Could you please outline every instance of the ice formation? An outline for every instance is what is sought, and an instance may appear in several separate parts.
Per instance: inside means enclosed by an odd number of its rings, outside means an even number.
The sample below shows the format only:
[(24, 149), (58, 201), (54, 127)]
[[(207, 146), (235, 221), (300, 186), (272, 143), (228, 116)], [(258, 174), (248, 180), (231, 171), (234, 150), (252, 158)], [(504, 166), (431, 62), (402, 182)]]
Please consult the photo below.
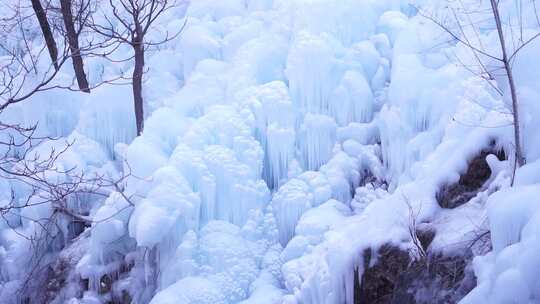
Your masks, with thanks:
[[(540, 42), (527, 44), (513, 66), (523, 102), (523, 127), (528, 164), (517, 171), (515, 186), (510, 188), (513, 145), (507, 99), (496, 94), (491, 85), (507, 89), (500, 78), (489, 84), (475, 77), (448, 54), (461, 54), (468, 60), (466, 47), (450, 43), (442, 30), (419, 15), (407, 0), (192, 0), (184, 14), (168, 16), (162, 27), (176, 28), (187, 20), (184, 32), (161, 50), (150, 53), (148, 81), (145, 85), (148, 113), (143, 134), (136, 138), (129, 94), (124, 87), (102, 86), (89, 96), (45, 92), (41, 97), (47, 114), (22, 105), (4, 114), (17, 121), (45, 121), (38, 132), (77, 140), (59, 164), (96, 174), (131, 173), (122, 185), (123, 194), (115, 190), (104, 199), (86, 199), (73, 205), (94, 221), (72, 248), (58, 241), (63, 254), (77, 252), (71, 275), (88, 283), (80, 298), (67, 291), (57, 295), (57, 303), (104, 303), (126, 292), (137, 303), (247, 304), (354, 303), (354, 276), (363, 274), (362, 252), (367, 249), (373, 252), (386, 243), (411, 251), (410, 218), (412, 211), (420, 222), (436, 223), (438, 233), (431, 246), (436, 252), (453, 253), (476, 229), (489, 227), (494, 250), (473, 260), (478, 285), (461, 303), (534, 303), (540, 299), (539, 254), (540, 212), (538, 207), (540, 156), (537, 130), (540, 69), (536, 63)], [(31, 258), (25, 253), (30, 245), (22, 236), (38, 233), (40, 228), (27, 218), (47, 217), (53, 212), (47, 204), (7, 215), (5, 222), (0, 221), (0, 298), (11, 299), (20, 279), (19, 269)], [(492, 175), (466, 205), (446, 211), (437, 204), (437, 192), (442, 186), (458, 182), (471, 159), (494, 145), (511, 158), (500, 161), (492, 154), (486, 156)], [(429, 0), (412, 3), (437, 10), (441, 1)], [(500, 1), (512, 19), (516, 13), (511, 0)], [(105, 276), (115, 277), (110, 291), (104, 292), (102, 285)], [(493, 31), (487, 25), (482, 37), (493, 41)], [(526, 36), (538, 29), (538, 24), (527, 23)], [(8, 191), (0, 193), (0, 207), (8, 201)], [(90, 68), (97, 71), (104, 63), (95, 60)], [(4, 190), (14, 185), (2, 179), (0, 185)]]

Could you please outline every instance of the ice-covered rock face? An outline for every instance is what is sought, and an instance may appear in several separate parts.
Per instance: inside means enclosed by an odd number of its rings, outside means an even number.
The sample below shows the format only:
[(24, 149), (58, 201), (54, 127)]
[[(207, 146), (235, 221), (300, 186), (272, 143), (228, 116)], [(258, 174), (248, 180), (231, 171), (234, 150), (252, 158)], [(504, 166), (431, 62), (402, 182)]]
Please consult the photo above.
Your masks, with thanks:
[[(313, 246), (321, 242), (321, 235), (332, 226), (316, 225), (316, 217), (328, 210), (336, 214), (327, 220), (337, 221), (340, 216), (351, 215), (348, 205), (366, 167), (380, 175), (377, 163), (369, 160), (378, 159), (376, 150), (358, 148), (362, 144), (373, 144), (374, 132), (368, 128), (363, 138), (349, 128), (350, 123), (372, 123), (377, 108), (374, 91), (383, 88), (388, 78), (388, 62), (380, 52), (389, 52), (390, 40), (381, 36), (371, 41), (370, 36), (375, 34), (376, 22), (384, 7), (359, 1), (347, 1), (331, 10), (335, 3), (325, 0), (312, 2), (254, 1), (226, 1), (217, 5), (202, 1), (193, 1), (187, 12), (191, 19), (178, 45), (182, 53), (184, 86), (146, 119), (145, 133), (126, 149), (125, 155), (135, 173), (144, 180), (130, 179), (128, 187), (140, 196), (130, 219), (116, 219), (129, 227), (129, 233), (140, 247), (157, 247), (162, 257), (159, 263), (163, 276), (154, 303), (165, 303), (173, 298), (190, 303), (197, 295), (175, 293), (200, 283), (208, 293), (208, 302), (256, 301), (265, 290), (281, 299), (280, 243), (284, 247), (295, 234), (297, 224), (305, 212), (332, 199), (337, 199), (305, 221), (300, 231), (312, 238)], [(334, 25), (321, 27), (316, 19), (324, 17)], [(396, 30), (396, 24), (381, 23), (387, 31)], [(311, 14), (300, 13), (309, 6)], [(357, 8), (362, 14), (352, 13)]]
[(512, 302), (521, 303), (534, 302), (540, 294), (538, 283), (540, 279), (537, 269), (540, 264), (540, 260), (537, 253), (540, 245), (538, 241), (540, 215), (538, 205), (538, 197), (539, 189), (537, 184), (533, 185), (524, 184), (514, 188), (504, 190), (491, 196), (488, 202), (491, 236), (493, 247), (493, 251), (484, 256), (479, 256), (474, 261), (475, 272), (478, 279), (478, 286), (468, 295), (463, 299), (462, 303), (475, 303), (479, 301), (488, 301), (492, 303), (505, 303)]
[(242, 228), (230, 223), (222, 221), (211, 221), (203, 227), (197, 235), (192, 231), (186, 234), (183, 241), (178, 247), (174, 259), (165, 270), (164, 290), (158, 293), (151, 303), (185, 303), (227, 303), (236, 303), (248, 297), (253, 282), (258, 281), (259, 288), (278, 290), (277, 282), (280, 264), (279, 257), (279, 248), (271, 248), (273, 226), (259, 215), (253, 215), (247, 224)]
[[(442, 251), (467, 241), (467, 233), (482, 225), (485, 200), (494, 191), (509, 184), (509, 161), (486, 160), (493, 172), (471, 203), (452, 211), (441, 211), (434, 196), (442, 185), (454, 183), (467, 168), (467, 161), (496, 139), (499, 146), (511, 152), (511, 123), (504, 100), (484, 81), (473, 76), (451, 56), (467, 54), (465, 47), (446, 44), (450, 37), (416, 13), (407, 0), (191, 0), (187, 9), (186, 30), (163, 49), (148, 53), (149, 71), (144, 91), (148, 109), (144, 133), (136, 139), (129, 92), (123, 87), (101, 87), (83, 100), (72, 94), (57, 102), (54, 94), (43, 95), (47, 106), (58, 108), (44, 116), (22, 106), (8, 113), (12, 119), (47, 121), (39, 132), (78, 139), (61, 164), (65, 167), (76, 165), (90, 172), (117, 173), (108, 160), (124, 161), (123, 170), (132, 174), (121, 186), (131, 200), (116, 192), (83, 208), (94, 221), (89, 232), (88, 251), (77, 264), (76, 274), (90, 281), (82, 303), (99, 303), (111, 294), (99, 295), (104, 275), (113, 271), (116, 289), (128, 284), (132, 299), (152, 303), (242, 303), (246, 304), (353, 303), (355, 270), (362, 272), (362, 251), (370, 247), (375, 253), (380, 246), (389, 243), (406, 250), (411, 248), (411, 215), (419, 222), (431, 222), (441, 228), (432, 245)], [(487, 202), (494, 252), (475, 261), (479, 285), (464, 303), (477, 303), (486, 297), (499, 304), (513, 298), (523, 302), (540, 297), (535, 270), (539, 221), (535, 201), (539, 166), (535, 162), (517, 172), (516, 182), (522, 188), (493, 195)], [(16, 280), (18, 267), (26, 263), (28, 244), (6, 225), (20, 225), (20, 232), (35, 234), (40, 228), (24, 217), (44, 217), (54, 212), (47, 204), (7, 216), (6, 224), (0, 222), (0, 298), (14, 288), (2, 279)], [(536, 60), (538, 44), (531, 43), (514, 63), (522, 99), (526, 155), (532, 161), (540, 155), (535, 134), (539, 110)], [(165, 16), (162, 29), (178, 29), (186, 21), (175, 12)], [(413, 2), (436, 11), (443, 0), (425, 0)], [(511, 0), (501, 1), (510, 17), (515, 15)], [(70, 99), (81, 102), (81, 107), (63, 104)], [(10, 196), (0, 194), (0, 207)], [(96, 72), (103, 62), (89, 64)], [(493, 37), (488, 26), (482, 36)], [(520, 201), (510, 210), (506, 203)], [(534, 33), (537, 25), (526, 23)], [(12, 186), (5, 181), (2, 190)], [(498, 76), (495, 85), (504, 83)]]

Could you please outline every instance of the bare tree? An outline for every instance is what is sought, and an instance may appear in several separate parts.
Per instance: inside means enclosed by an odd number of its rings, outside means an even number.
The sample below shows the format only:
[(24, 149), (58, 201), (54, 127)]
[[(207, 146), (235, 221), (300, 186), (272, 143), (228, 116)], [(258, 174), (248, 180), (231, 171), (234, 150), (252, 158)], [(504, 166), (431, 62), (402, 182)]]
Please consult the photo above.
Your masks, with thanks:
[[(4, 38), (0, 40), (0, 50), (4, 56), (0, 57), (0, 113), (10, 106), (27, 99), (38, 92), (50, 89), (53, 85), (53, 81), (59, 72), (62, 66), (69, 58), (69, 50), (64, 47), (59, 51), (54, 40), (54, 29), (49, 22), (44, 9), (39, 1), (33, 1), (33, 10), (39, 21), (42, 33), (45, 38), (46, 44), (36, 47), (37, 40), (28, 36), (31, 31), (31, 20), (35, 17), (19, 2), (15, 2), (11, 5), (5, 7), (5, 13), (10, 12), (0, 21), (0, 35)], [(52, 63), (46, 69), (38, 68), (38, 61), (47, 47)]]
[(154, 41), (147, 39), (148, 32), (164, 12), (178, 5), (177, 0), (109, 0), (109, 5), (112, 13), (112, 17), (104, 13), (105, 24), (100, 24), (93, 21), (91, 27), (107, 39), (112, 39), (116, 41), (120, 44), (126, 44), (131, 46), (134, 52), (133, 58), (134, 62), (134, 67), (132, 77), (132, 86), (136, 123), (137, 135), (141, 135), (144, 126), (143, 78), (145, 66), (145, 53), (148, 47), (160, 45), (175, 37), (182, 31), (183, 27), (175, 35), (171, 36), (167, 34), (164, 38)]
[(53, 81), (63, 65), (69, 57), (69, 51), (65, 48), (61, 49), (57, 56), (57, 58), (47, 69), (38, 69), (37, 63), (40, 57), (47, 46), (34, 47), (32, 39), (27, 36), (25, 27), (28, 16), (22, 14), (20, 7), (13, 7), (13, 15), (2, 19), (0, 23), (0, 35), (4, 36), (0, 43), (0, 49), (5, 56), (0, 57), (0, 112), (9, 106), (20, 102), (27, 99), (38, 92), (50, 89)]
[[(131, 175), (128, 165), (126, 172), (114, 177), (98, 173), (85, 172), (80, 168), (73, 167), (67, 168), (62, 166), (62, 158), (75, 142), (66, 142), (58, 138), (44, 137), (36, 135), (36, 125), (28, 127), (0, 123), (0, 178), (10, 184), (9, 200), (0, 205), (0, 224), (5, 225), (18, 235), (21, 240), (26, 240), (31, 248), (27, 258), (27, 268), (21, 272), (21, 284), (18, 288), (17, 295), (22, 303), (43, 303), (50, 302), (52, 294), (47, 293), (50, 265), (55, 262), (57, 252), (61, 250), (74, 238), (95, 224), (109, 219), (94, 220), (88, 215), (91, 207), (90, 202), (104, 199), (114, 192), (118, 192), (127, 203), (125, 207), (114, 214), (110, 218), (122, 212), (130, 212), (133, 208), (132, 197), (124, 193), (125, 180)], [(23, 213), (25, 209), (37, 207), (47, 205), (51, 211), (48, 215), (33, 216)], [(34, 229), (20, 229), (31, 225)], [(69, 223), (67, 233), (66, 232), (65, 223)], [(22, 221), (29, 223), (23, 226)]]
[[(81, 61), (87, 56), (108, 56), (117, 49), (106, 40), (97, 42), (91, 39), (76, 45), (68, 38), (69, 25), (65, 24), (63, 7), (55, 8), (48, 1), (45, 9), (38, 1), (32, 8), (14, 0), (13, 6), (7, 6), (11, 13), (0, 16), (0, 89), (0, 118), (0, 180), (7, 182), (7, 200), (0, 203), (0, 223), (7, 226), (22, 239), (27, 240), (30, 245), (28, 268), (23, 271), (18, 295), (22, 303), (49, 303), (44, 286), (48, 281), (47, 274), (56, 254), (69, 242), (61, 223), (76, 222), (82, 226), (77, 233), (96, 222), (88, 214), (88, 210), (80, 209), (77, 204), (91, 196), (93, 201), (104, 199), (114, 192), (120, 193), (127, 203), (125, 210), (132, 209), (131, 197), (123, 193), (125, 179), (131, 175), (122, 173), (113, 177), (83, 171), (81, 167), (66, 168), (62, 166), (62, 158), (75, 143), (37, 134), (37, 124), (28, 126), (15, 122), (5, 123), (12, 118), (6, 115), (8, 109), (43, 91), (54, 89), (66, 89), (78, 91), (90, 90), (88, 84), (76, 88), (74, 83), (80, 79), (76, 76), (71, 83), (64, 84), (55, 79), (64, 64), (77, 55)], [(67, 1), (72, 12), (72, 27), (78, 40), (91, 13), (87, 6), (89, 1)], [(22, 212), (39, 206), (45, 206), (52, 211), (45, 217), (34, 218)], [(60, 48), (55, 56), (45, 35), (58, 39)], [(40, 29), (33, 26), (37, 10), (41, 14)], [(49, 66), (44, 66), (42, 58), (48, 51), (52, 61)], [(35, 229), (21, 229), (23, 221), (30, 222)], [(103, 81), (94, 86), (111, 83), (123, 76), (107, 81)], [(40, 34), (44, 34), (45, 44), (40, 38)], [(41, 27), (46, 21), (46, 28)]]
[(76, 16), (79, 24), (79, 29), (76, 29), (72, 9), (72, 0), (60, 0), (60, 5), (62, 16), (66, 32), (67, 39), (71, 53), (71, 57), (75, 74), (79, 89), (84, 92), (90, 93), (89, 84), (84, 69), (84, 65), (79, 44), (79, 36), (85, 23), (86, 23), (84, 19), (88, 18), (90, 15), (89, 9), (90, 5), (90, 1), (80, 0), (80, 1)]
[[(518, 32), (520, 33), (519, 37), (510, 37), (505, 36), (505, 30), (509, 29), (513, 35), (512, 24), (506, 24), (502, 21), (499, 7), (500, 3), (496, 0), (490, 0), (490, 4), (489, 11), (485, 11), (480, 7), (475, 9), (468, 7), (461, 1), (456, 2), (460, 7), (456, 8), (450, 5), (446, 8), (450, 11), (450, 20), (437, 17), (427, 13), (419, 9), (420, 14), (433, 22), (447, 33), (455, 41), (467, 47), (471, 52), (478, 65), (478, 69), (467, 68), (476, 75), (487, 81), (499, 94), (503, 95), (503, 91), (493, 85), (494, 76), (500, 70), (504, 71), (503, 77), (505, 78), (508, 85), (511, 104), (510, 114), (513, 116), (513, 124), (515, 152), (514, 176), (517, 168), (524, 165), (526, 161), (523, 150), (522, 143), (521, 124), (519, 112), (520, 106), (515, 80), (512, 68), (514, 60), (518, 54), (522, 49), (540, 36), (540, 31), (526, 39), (523, 36), (524, 25), (521, 16), (519, 19)], [(471, 18), (471, 15), (481, 15), (485, 17), (486, 13), (494, 22), (499, 42), (499, 54), (493, 54), (484, 48), (480, 35), (479, 24), (485, 20), (478, 21)], [(512, 50), (509, 49), (509, 38), (511, 39)], [(496, 62), (495, 66), (491, 64), (488, 61)], [(536, 19), (540, 27), (540, 20)]]
[(58, 51), (55, 39), (52, 32), (51, 27), (47, 18), (46, 12), (43, 7), (40, 0), (31, 0), (33, 9), (40, 25), (41, 30), (45, 40), (49, 53), (52, 63), (57, 71), (59, 67), (57, 60), (58, 60)]
[[(503, 27), (499, 11), (499, 5), (498, 1), (492, 0), (490, 2), (498, 34), (502, 56), (499, 60), (503, 63), (505, 69), (510, 90), (512, 105), (512, 113), (514, 118), (513, 122), (514, 126), (514, 135), (516, 155), (516, 161), (518, 166), (524, 165), (526, 161), (522, 150), (519, 113), (518, 102), (518, 97), (511, 65), (511, 60), (524, 45), (528, 44), (531, 40), (523, 43), (514, 53), (509, 56), (508, 54), (506, 42), (503, 31)], [(538, 33), (533, 39), (538, 37)]]
[[(109, 0), (109, 6), (113, 13), (107, 12), (104, 25), (95, 24), (92, 15), (94, 11), (87, 6), (90, 0), (60, 0), (60, 7), (56, 8), (47, 3), (40, 18), (50, 24), (40, 32), (46, 40), (44, 44), (34, 36), (26, 36), (29, 32), (24, 23), (38, 15), (28, 14), (25, 6), (13, 7), (13, 15), (0, 17), (0, 36), (6, 37), (15, 32), (18, 39), (0, 41), (0, 113), (25, 100), (40, 92), (57, 88), (88, 92), (90, 87), (83, 73), (85, 82), (77, 74), (76, 62), (80, 60), (79, 69), (84, 73), (83, 61), (86, 56), (100, 56), (114, 61), (110, 55), (123, 45), (130, 45), (134, 51), (134, 55), (126, 60), (134, 60), (135, 65), (132, 83), (138, 135), (142, 132), (144, 119), (142, 87), (145, 64), (145, 53), (149, 47), (161, 44), (175, 37), (167, 36), (156, 41), (147, 38), (147, 34), (161, 15), (175, 4), (174, 0)], [(49, 302), (42, 284), (48, 281), (47, 274), (56, 253), (66, 245), (58, 239), (64, 239), (61, 223), (66, 221), (77, 222), (86, 228), (96, 223), (88, 214), (88, 210), (81, 210), (72, 202), (88, 196), (104, 199), (114, 192), (120, 193), (127, 203), (122, 211), (130, 212), (133, 208), (132, 198), (124, 193), (124, 180), (132, 174), (124, 172), (113, 178), (83, 171), (78, 168), (65, 168), (61, 166), (63, 156), (72, 146), (74, 142), (63, 142), (59, 139), (36, 135), (37, 125), (27, 126), (11, 123), (5, 123), (0, 120), (0, 179), (7, 181), (12, 186), (9, 201), (0, 205), (0, 220), (31, 244), (31, 260), (21, 280), (20, 298), (22, 302), (28, 301)], [(73, 61), (76, 76), (71, 84), (60, 83), (55, 78), (69, 59)], [(45, 204), (53, 211), (43, 218), (30, 218), (21, 211)], [(48, 35), (59, 42), (55, 60), (44, 33), (48, 29)], [(39, 58), (48, 51), (52, 61), (50, 66), (44, 68)], [(21, 221), (29, 221), (37, 229), (29, 231), (21, 231)], [(118, 79), (124, 79), (122, 75), (116, 79), (102, 81), (98, 85), (114, 82)], [(51, 252), (51, 246), (59, 242), (63, 244)], [(58, 140), (47, 150), (42, 146)], [(96, 33), (104, 39), (96, 42)], [(73, 87), (76, 79), (79, 88)], [(26, 189), (21, 193), (20, 188)]]
[[(37, 93), (53, 89), (63, 89), (87, 92), (94, 88), (107, 84), (128, 84), (117, 82), (126, 79), (123, 74), (89, 85), (84, 70), (83, 59), (90, 57), (108, 57), (118, 49), (112, 45), (117, 41), (88, 39), (82, 43), (78, 40), (83, 33), (90, 37), (92, 33), (87, 26), (94, 9), (90, 7), (93, 0), (62, 0), (64, 10), (60, 7), (55, 7), (48, 1), (45, 9), (38, 0), (31, 0), (36, 2), (32, 9), (33, 14), (19, 1), (15, 1), (11, 4), (3, 7), (5, 16), (0, 17), (0, 113), (8, 107), (26, 100)], [(73, 58), (75, 74), (71, 83), (67, 83), (55, 81), (64, 64)], [(41, 45), (40, 39), (36, 39), (32, 21), (37, 16), (36, 9), (40, 14), (40, 27), (46, 43)], [(47, 48), (52, 62), (48, 68), (38, 64)], [(64, 42), (56, 45), (54, 38), (59, 42)], [(49, 13), (44, 16), (41, 11)]]

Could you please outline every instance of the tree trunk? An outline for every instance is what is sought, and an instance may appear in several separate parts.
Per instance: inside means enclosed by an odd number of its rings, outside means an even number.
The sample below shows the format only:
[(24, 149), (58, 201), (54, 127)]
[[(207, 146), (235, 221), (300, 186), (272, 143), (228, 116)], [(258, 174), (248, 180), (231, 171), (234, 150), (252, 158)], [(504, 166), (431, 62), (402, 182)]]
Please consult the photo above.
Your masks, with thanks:
[(57, 71), (59, 70), (58, 57), (58, 53), (57, 46), (52, 33), (50, 25), (46, 16), (46, 12), (40, 2), (40, 0), (31, 0), (32, 6), (36, 16), (40, 25), (41, 30), (45, 40), (51, 60), (54, 66)]
[(78, 39), (78, 35), (75, 29), (71, 7), (71, 0), (60, 0), (61, 10), (65, 27), (69, 45), (71, 53), (72, 61), (79, 89), (84, 92), (90, 93), (90, 91), (86, 75), (84, 70), (84, 66), (80, 51)]
[[(514, 129), (515, 151), (516, 163), (518, 167), (522, 166), (526, 163), (523, 153), (521, 143), (520, 125), (518, 101), (517, 92), (513, 76), (511, 65), (508, 57), (504, 35), (497, 2), (496, 0), (491, 0), (491, 5), (496, 24), (497, 29), (501, 47), (502, 54), (503, 58), (502, 59), (507, 76), (511, 96), (513, 120)], [(514, 168), (514, 174), (516, 169)]]
[(133, 45), (135, 53), (135, 65), (133, 73), (133, 85), (132, 83), (134, 102), (135, 117), (136, 119), (137, 135), (140, 136), (143, 130), (144, 126), (144, 111), (143, 106), (142, 85), (142, 81), (144, 70), (144, 44), (141, 42), (135, 42)]

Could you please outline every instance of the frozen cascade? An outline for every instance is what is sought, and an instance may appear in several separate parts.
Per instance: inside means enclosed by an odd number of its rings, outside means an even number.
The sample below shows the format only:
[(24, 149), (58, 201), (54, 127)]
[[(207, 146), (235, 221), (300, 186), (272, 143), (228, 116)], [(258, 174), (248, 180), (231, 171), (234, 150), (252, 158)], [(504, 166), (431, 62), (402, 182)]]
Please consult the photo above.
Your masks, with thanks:
[[(115, 115), (118, 113), (126, 113), (131, 111), (132, 101), (124, 96), (129, 96), (130, 89), (126, 87), (119, 89), (104, 87), (98, 89), (90, 96), (86, 98), (82, 116), (77, 126), (78, 132), (91, 138), (108, 148), (109, 155), (114, 157), (114, 148), (117, 143), (128, 143), (132, 141), (136, 134), (134, 118), (128, 117), (122, 120), (118, 120)], [(105, 102), (110, 99), (119, 101), (114, 103)]]
[(373, 119), (374, 105), (372, 90), (365, 77), (361, 73), (354, 71), (347, 71), (338, 87), (335, 89), (331, 99), (329, 111), (336, 121), (341, 126), (346, 126), (350, 123), (355, 122), (361, 122), (365, 123), (369, 122)]
[(286, 244), (290, 239), (294, 233), (295, 224), (304, 212), (311, 207), (312, 195), (308, 191), (308, 185), (300, 180), (293, 179), (284, 185), (276, 194), (273, 199), (272, 204), (280, 233), (280, 240), (282, 244)]
[[(484, 298), (500, 304), (516, 298), (523, 303), (539, 298), (538, 277), (531, 266), (538, 265), (538, 230), (540, 218), (535, 198), (538, 194), (538, 150), (533, 136), (539, 108), (534, 102), (540, 94), (536, 82), (538, 69), (526, 65), (537, 53), (537, 44), (523, 50), (527, 57), (515, 63), (524, 107), (525, 147), (529, 164), (516, 172), (516, 188), (509, 188), (511, 159), (499, 161), (489, 154), (488, 162), (493, 174), (469, 203), (454, 210), (442, 210), (436, 199), (439, 188), (459, 180), (469, 161), (493, 142), (511, 156), (511, 130), (504, 102), (485, 82), (477, 79), (455, 62), (450, 53), (468, 53), (458, 45), (447, 45), (448, 37), (416, 15), (408, 0), (192, 0), (188, 6), (185, 31), (162, 48), (148, 54), (151, 67), (145, 87), (147, 115), (143, 135), (134, 138), (131, 103), (125, 88), (103, 86), (87, 97), (67, 95), (82, 106), (58, 104), (50, 91), (43, 95), (47, 106), (59, 108), (44, 118), (48, 122), (38, 131), (77, 140), (72, 149), (60, 160), (63, 168), (75, 167), (96, 174), (117, 175), (119, 170), (132, 173), (121, 186), (125, 193), (111, 192), (105, 200), (86, 199), (69, 201), (75, 211), (84, 211), (94, 221), (77, 242), (73, 287), (87, 279), (89, 288), (64, 301), (73, 304), (101, 303), (126, 294), (139, 303), (222, 304), (303, 304), (354, 303), (354, 273), (363, 274), (362, 252), (388, 244), (413, 252), (409, 227), (411, 211), (418, 222), (436, 224), (438, 233), (429, 249), (446, 254), (477, 232), (488, 215), (494, 250), (472, 263), (479, 283), (462, 303), (479, 303)], [(27, 243), (0, 221), (0, 299), (9, 294), (17, 282), (18, 271), (28, 260)], [(55, 211), (44, 205), (9, 216), (7, 222), (20, 224), (20, 232), (31, 234), (41, 231), (38, 225), (21, 217), (47, 217)], [(31, 109), (18, 108), (8, 113), (14, 118), (29, 122), (40, 115)], [(160, 30), (177, 28), (186, 18), (167, 13)], [(104, 291), (103, 278), (114, 279), (110, 291)], [(437, 9), (439, 0), (416, 1)], [(90, 71), (99, 71), (103, 62), (90, 62)], [(0, 197), (0, 207), (10, 199), (6, 190)], [(1, 181), (2, 190), (11, 186)], [(493, 36), (487, 26), (485, 36)]]
[[(127, 226), (138, 247), (156, 248), (159, 256), (157, 294), (151, 303), (191, 303), (196, 299), (208, 303), (233, 303), (245, 298), (249, 303), (251, 285), (257, 283), (252, 295), (256, 299), (258, 290), (267, 291), (281, 299), (286, 292), (281, 287), (282, 277), (280, 251), (296, 234), (296, 228), (307, 211), (322, 205), (338, 208), (339, 214), (350, 215), (349, 203), (366, 167), (376, 172), (378, 164), (362, 160), (377, 158), (373, 150), (356, 148), (356, 144), (369, 144), (348, 129), (350, 123), (372, 123), (377, 109), (371, 84), (375, 82), (380, 90), (388, 74), (378, 49), (385, 45), (365, 40), (374, 31), (375, 21), (364, 33), (357, 35), (353, 28), (366, 20), (352, 18), (339, 32), (338, 39), (313, 26), (313, 22), (304, 19), (292, 28), (273, 26), (261, 27), (259, 22), (277, 22), (287, 20), (288, 8), (280, 4), (272, 9), (265, 3), (253, 3), (248, 7), (268, 10), (264, 19), (261, 11), (244, 17), (255, 26), (244, 27), (230, 16), (238, 14), (237, 2), (231, 0), (231, 5), (215, 6), (202, 0), (187, 9), (193, 20), (179, 42), (182, 50), (184, 87), (164, 102), (165, 106), (154, 111), (147, 120), (145, 133), (125, 149), (125, 156), (136, 175), (146, 179), (129, 181), (127, 188), (141, 196), (132, 217), (114, 216), (110, 223)], [(98, 233), (90, 238), (105, 251), (112, 250)], [(353, 6), (355, 1), (348, 1), (333, 17), (336, 21)], [(318, 1), (316, 14), (322, 14), (329, 1)], [(85, 259), (85, 268), (100, 263), (100, 259)], [(170, 128), (167, 121), (183, 121), (180, 127)], [(313, 233), (310, 224), (298, 231), (306, 234)], [(199, 284), (206, 296), (202, 297), (198, 290), (186, 291)], [(279, 46), (269, 53), (264, 46), (269, 43)], [(280, 46), (293, 36), (291, 49)], [(215, 21), (205, 20), (206, 8)], [(374, 19), (375, 9), (364, 13)], [(145, 164), (135, 160), (147, 156)], [(152, 261), (148, 260), (143, 268), (151, 267)], [(296, 9), (306, 5), (298, 0)], [(276, 192), (271, 196), (269, 188)]]
[(320, 166), (328, 161), (332, 155), (333, 148), (336, 141), (336, 135), (337, 125), (331, 117), (324, 115), (312, 114), (308, 113), (304, 118), (304, 121), (299, 131), (300, 133), (298, 142), (301, 158), (301, 162), (305, 169), (310, 170), (317, 170)]
[(214, 175), (212, 175), (204, 159), (204, 156), (202, 151), (191, 149), (188, 146), (180, 144), (175, 149), (171, 157), (171, 163), (180, 170), (187, 173), (185, 177), (195, 193), (200, 193), (201, 203), (201, 210), (200, 217), (201, 223), (205, 223), (212, 219), (216, 218), (216, 179)]
[(216, 219), (223, 219), (241, 226), (247, 219), (247, 214), (250, 209), (259, 209), (264, 205), (267, 194), (266, 186), (259, 181), (253, 182), (249, 180), (249, 167), (240, 163), (235, 159), (232, 151), (218, 146), (209, 146), (204, 152), (206, 161), (210, 170), (216, 178), (216, 193), (218, 193), (216, 201)]
[(204, 59), (212, 58), (219, 59), (220, 55), (220, 45), (215, 33), (213, 33), (203, 26), (191, 26), (186, 29), (181, 38), (182, 50), (184, 50), (183, 59), (183, 75), (185, 79), (188, 79), (198, 62)]
[[(200, 199), (187, 186), (187, 182), (174, 167), (163, 167), (154, 173), (153, 187), (139, 204), (132, 216), (129, 222), (129, 227), (130, 235), (142, 246), (151, 247), (160, 242), (170, 230), (181, 236), (189, 229), (197, 229), (199, 225), (199, 219)], [(182, 214), (182, 221), (178, 220)]]
[(271, 188), (277, 188), (283, 181), (287, 179), (289, 171), (289, 165), (293, 160), (295, 131), (291, 128), (281, 128), (277, 125), (273, 124), (267, 128), (267, 147), (266, 151), (267, 155), (264, 175), (268, 183)]
[(289, 171), (289, 165), (294, 159), (295, 132), (296, 116), (295, 110), (290, 99), (287, 86), (282, 81), (274, 81), (257, 88), (254, 97), (248, 99), (248, 105), (253, 112), (256, 122), (255, 136), (261, 144), (265, 154), (264, 158), (263, 173), (264, 178), (271, 189), (277, 188), (282, 182), (287, 179)]
[[(395, 7), (399, 8), (399, 1), (373, 1), (343, 0), (337, 6), (334, 2), (326, 0), (297, 0), (288, 2), (282, 1), (289, 5), (290, 14), (293, 21), (293, 29), (295, 33), (305, 30), (317, 35), (323, 33), (328, 33), (334, 39), (345, 45), (349, 45), (355, 42), (367, 39), (375, 30), (380, 9)], [(319, 22), (322, 20), (327, 20), (324, 22)]]
[(320, 113), (325, 114), (329, 112), (329, 99), (333, 89), (339, 80), (336, 76), (339, 72), (339, 67), (334, 56), (334, 51), (332, 48), (332, 41), (325, 35), (318, 36), (305, 32), (300, 32), (295, 39), (291, 50), (288, 55), (286, 73), (288, 79), (291, 96), (297, 107), (307, 112)]

